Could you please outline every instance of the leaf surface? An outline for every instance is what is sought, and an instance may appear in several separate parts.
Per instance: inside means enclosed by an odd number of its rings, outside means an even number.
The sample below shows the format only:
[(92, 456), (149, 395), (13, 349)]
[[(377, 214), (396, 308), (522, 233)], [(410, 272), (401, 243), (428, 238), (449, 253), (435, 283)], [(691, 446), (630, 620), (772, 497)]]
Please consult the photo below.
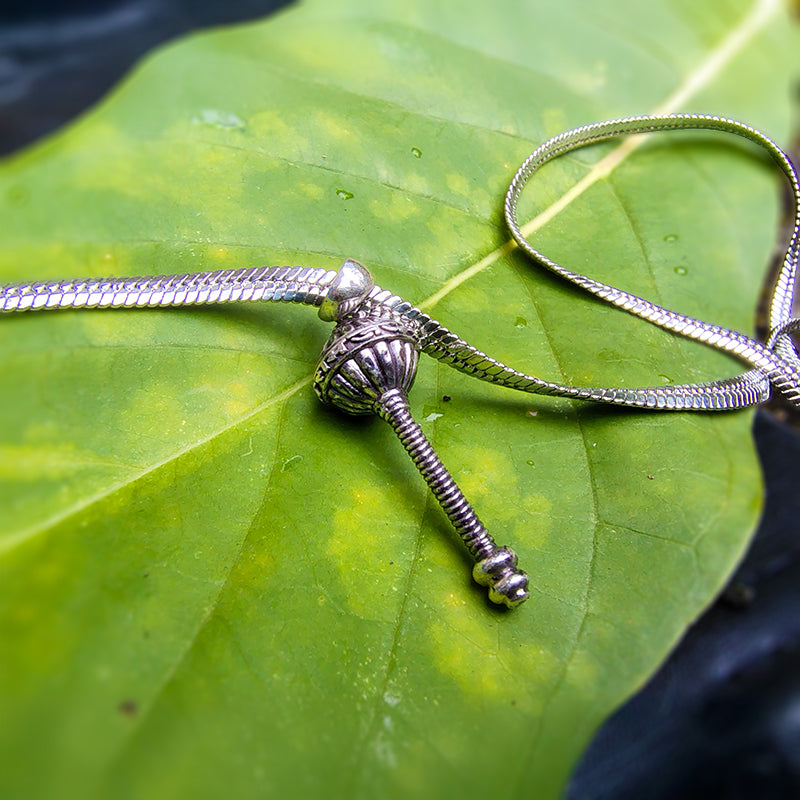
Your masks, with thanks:
[[(310, 377), (328, 330), (308, 308), (260, 304), (198, 309), (65, 312), (0, 319), (0, 636), (7, 645), (0, 656), (0, 795), (11, 797), (332, 797), (556, 797), (594, 727), (644, 681), (729, 575), (755, 523), (761, 493), (747, 413), (663, 415), (612, 411), (499, 390), (424, 361), (411, 397), (415, 414), (491, 532), (517, 550), (533, 584), (530, 603), (509, 615), (490, 607), (470, 580), (467, 556), (387, 426), (328, 413), (314, 399)], [(576, 383), (640, 385), (724, 377), (739, 366), (604, 307), (543, 274), (509, 247), (501, 216), (501, 197), (517, 164), (546, 137), (573, 125), (625, 114), (685, 109), (742, 118), (781, 141), (788, 126), (788, 91), (798, 44), (779, 2), (549, 3), (423, 3), (352, 3), (311, 3), (263, 23), (192, 37), (149, 58), (111, 99), (67, 131), (4, 164), (0, 173), (0, 274), (4, 282), (90, 275), (156, 274), (287, 262), (335, 269), (349, 255), (369, 265), (379, 283), (429, 311), (482, 350), (543, 377)], [(679, 310), (748, 332), (778, 217), (775, 174), (759, 157), (717, 135), (660, 136), (630, 152), (616, 143), (559, 159), (534, 181), (520, 209), (539, 248), (554, 259)], [(587, 175), (590, 187), (557, 213), (555, 204)], [(607, 175), (593, 167), (611, 158)]]

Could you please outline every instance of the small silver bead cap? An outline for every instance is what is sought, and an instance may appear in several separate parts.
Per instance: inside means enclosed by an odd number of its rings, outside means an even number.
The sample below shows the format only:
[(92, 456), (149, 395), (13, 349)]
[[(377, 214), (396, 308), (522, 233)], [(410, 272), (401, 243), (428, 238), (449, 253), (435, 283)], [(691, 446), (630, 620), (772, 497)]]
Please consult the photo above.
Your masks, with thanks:
[(324, 321), (335, 322), (352, 312), (367, 298), (374, 285), (374, 281), (371, 274), (365, 267), (355, 260), (347, 259), (336, 275), (321, 303), (318, 312), (319, 317)]

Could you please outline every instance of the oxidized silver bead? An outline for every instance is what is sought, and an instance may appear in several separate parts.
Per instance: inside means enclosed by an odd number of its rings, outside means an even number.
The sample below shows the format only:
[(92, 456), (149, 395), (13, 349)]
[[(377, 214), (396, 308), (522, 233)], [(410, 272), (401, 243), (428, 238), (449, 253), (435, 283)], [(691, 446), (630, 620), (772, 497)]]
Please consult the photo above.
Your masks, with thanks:
[(415, 378), (418, 361), (417, 343), (407, 325), (391, 316), (379, 315), (373, 317), (363, 312), (350, 315), (339, 322), (326, 343), (315, 374), (314, 389), (322, 402), (336, 407), (348, 413), (358, 415), (379, 413), (381, 397), (393, 388), (407, 393)]

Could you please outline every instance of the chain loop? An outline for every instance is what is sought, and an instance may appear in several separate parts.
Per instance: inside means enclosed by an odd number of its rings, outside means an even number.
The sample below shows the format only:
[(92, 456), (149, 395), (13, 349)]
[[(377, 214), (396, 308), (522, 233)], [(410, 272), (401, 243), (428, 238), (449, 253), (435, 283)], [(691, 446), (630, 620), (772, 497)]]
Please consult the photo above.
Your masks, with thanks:
[[(538, 263), (562, 278), (606, 302), (673, 333), (698, 341), (737, 357), (753, 369), (735, 378), (699, 384), (654, 387), (646, 391), (656, 400), (657, 407), (672, 408), (675, 401), (703, 397), (710, 398), (713, 408), (732, 409), (753, 403), (753, 391), (759, 392), (761, 401), (767, 398), (770, 383), (780, 391), (795, 405), (800, 406), (800, 359), (789, 335), (800, 240), (800, 187), (796, 170), (787, 155), (769, 138), (752, 127), (728, 118), (696, 114), (672, 114), (660, 116), (639, 116), (612, 120), (578, 127), (551, 138), (530, 154), (520, 167), (512, 180), (506, 195), (504, 207), (507, 224), (517, 245)], [(793, 229), (769, 304), (768, 323), (770, 331), (779, 331), (764, 345), (742, 334), (674, 312), (637, 296), (564, 268), (534, 248), (524, 235), (517, 220), (517, 206), (521, 193), (534, 173), (544, 164), (575, 149), (626, 135), (682, 130), (689, 129), (716, 130), (746, 138), (765, 149), (789, 180), (795, 208)], [(590, 398), (605, 402), (624, 404), (630, 390), (606, 389), (605, 396)]]

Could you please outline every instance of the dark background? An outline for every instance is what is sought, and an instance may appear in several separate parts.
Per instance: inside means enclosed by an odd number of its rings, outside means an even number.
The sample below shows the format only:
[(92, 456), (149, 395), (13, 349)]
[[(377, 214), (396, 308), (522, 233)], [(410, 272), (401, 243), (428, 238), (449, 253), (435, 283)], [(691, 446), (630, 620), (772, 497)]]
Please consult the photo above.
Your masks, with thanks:
[[(800, 436), (796, 431), (797, 416), (774, 408), (757, 412), (754, 430), (767, 484), (766, 510), (751, 549), (725, 593), (689, 631), (670, 659), (644, 689), (605, 723), (578, 767), (568, 791), (568, 800), (662, 800), (704, 798), (800, 798)], [(57, 128), (95, 102), (124, 75), (137, 58), (157, 44), (193, 29), (261, 17), (286, 4), (272, 0), (129, 0), (2, 0), (0, 7), (0, 154), (9, 153)]]

